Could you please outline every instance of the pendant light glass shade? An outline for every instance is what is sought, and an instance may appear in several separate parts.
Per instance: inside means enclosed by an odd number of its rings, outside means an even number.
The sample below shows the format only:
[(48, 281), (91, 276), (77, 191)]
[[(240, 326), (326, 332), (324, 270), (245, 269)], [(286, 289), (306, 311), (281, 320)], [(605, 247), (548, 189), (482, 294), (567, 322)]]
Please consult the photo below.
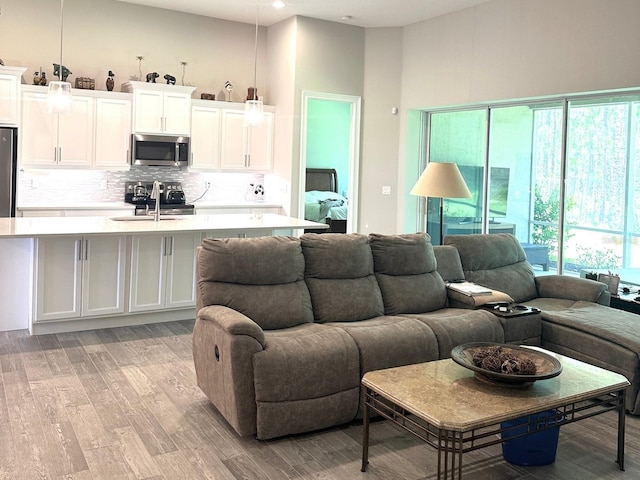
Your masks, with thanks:
[(70, 113), (72, 109), (71, 85), (69, 82), (57, 81), (52, 81), (49, 83), (48, 98), (48, 112), (51, 113), (61, 114)]
[(260, 100), (247, 100), (245, 104), (244, 117), (244, 126), (248, 126), (252, 127), (261, 125), (264, 121), (264, 117), (263, 102)]
[(48, 97), (48, 113), (61, 114), (70, 113), (72, 110), (72, 105), (71, 84), (63, 80), (63, 72), (65, 68), (62, 61), (63, 47), (64, 17), (64, 0), (60, 0), (60, 60), (58, 72), (60, 78), (56, 81), (49, 82)]
[(263, 102), (257, 98), (257, 61), (258, 39), (259, 17), (259, 0), (257, 2), (255, 33), (254, 65), (253, 97), (253, 98), (246, 101), (244, 113), (244, 121), (243, 123), (245, 127), (253, 127), (261, 125), (264, 120)]

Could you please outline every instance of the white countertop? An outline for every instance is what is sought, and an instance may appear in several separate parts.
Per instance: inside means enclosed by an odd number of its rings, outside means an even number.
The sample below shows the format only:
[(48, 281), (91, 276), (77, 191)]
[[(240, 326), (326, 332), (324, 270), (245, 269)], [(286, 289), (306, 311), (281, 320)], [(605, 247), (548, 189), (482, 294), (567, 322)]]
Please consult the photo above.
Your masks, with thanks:
[(162, 233), (200, 231), (261, 231), (284, 230), (291, 229), (296, 230), (308, 228), (328, 228), (327, 225), (275, 214), (264, 214), (260, 217), (252, 214), (217, 214), (207, 215), (164, 216), (158, 223), (152, 220), (142, 221), (119, 221), (103, 216), (73, 217), (34, 217), (0, 218), (0, 238), (16, 238), (39, 237), (73, 235), (100, 235)]

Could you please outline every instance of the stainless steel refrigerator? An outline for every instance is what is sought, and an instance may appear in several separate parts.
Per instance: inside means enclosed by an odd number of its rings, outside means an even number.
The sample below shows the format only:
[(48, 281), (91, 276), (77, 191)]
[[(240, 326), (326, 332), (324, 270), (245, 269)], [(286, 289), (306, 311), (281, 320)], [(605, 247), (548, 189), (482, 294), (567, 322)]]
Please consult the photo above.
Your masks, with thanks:
[(0, 217), (15, 217), (16, 201), (17, 167), (17, 129), (0, 127)]

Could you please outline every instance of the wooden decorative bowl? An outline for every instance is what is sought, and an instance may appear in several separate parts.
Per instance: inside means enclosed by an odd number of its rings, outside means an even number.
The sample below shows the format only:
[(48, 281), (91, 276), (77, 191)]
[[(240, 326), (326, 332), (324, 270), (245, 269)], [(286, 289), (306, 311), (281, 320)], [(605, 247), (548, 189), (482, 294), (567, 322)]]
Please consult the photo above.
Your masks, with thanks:
[[(482, 381), (503, 386), (522, 387), (530, 386), (536, 381), (552, 378), (560, 374), (562, 370), (562, 365), (555, 357), (535, 349), (506, 344), (501, 344), (486, 342), (460, 344), (451, 350), (451, 359), (463, 367), (473, 370), (477, 379)], [(503, 352), (509, 353), (517, 359), (527, 358), (534, 362), (536, 369), (536, 373), (532, 375), (497, 372), (480, 367), (474, 364), (473, 357), (476, 352), (495, 346), (500, 346)]]

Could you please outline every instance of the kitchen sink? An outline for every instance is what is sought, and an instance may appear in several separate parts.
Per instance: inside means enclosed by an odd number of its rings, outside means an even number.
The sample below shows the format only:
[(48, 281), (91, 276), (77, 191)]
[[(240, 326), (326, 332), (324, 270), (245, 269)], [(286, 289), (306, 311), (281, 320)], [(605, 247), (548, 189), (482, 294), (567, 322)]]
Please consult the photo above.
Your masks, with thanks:
[[(109, 220), (116, 221), (153, 221), (156, 219), (152, 216), (136, 216), (130, 215), (132, 216), (123, 216), (109, 217)], [(160, 219), (161, 221), (168, 220), (176, 220), (183, 219), (179, 216), (172, 215), (168, 216), (161, 216)]]

